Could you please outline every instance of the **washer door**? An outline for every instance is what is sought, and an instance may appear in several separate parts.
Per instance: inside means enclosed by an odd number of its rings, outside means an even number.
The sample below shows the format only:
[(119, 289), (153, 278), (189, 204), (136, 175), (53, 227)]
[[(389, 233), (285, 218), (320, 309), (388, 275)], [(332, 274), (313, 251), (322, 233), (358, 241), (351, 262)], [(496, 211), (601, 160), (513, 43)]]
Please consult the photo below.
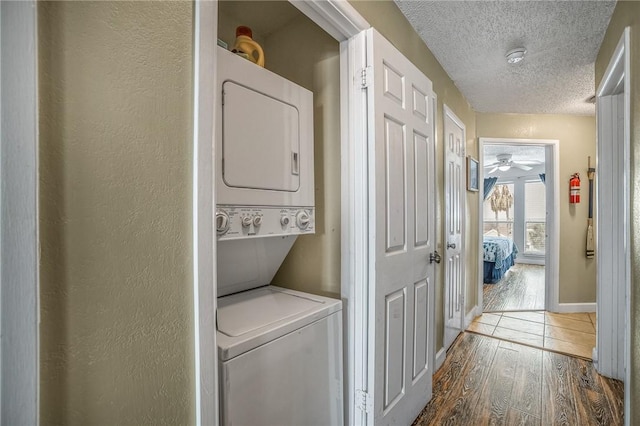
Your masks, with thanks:
[(223, 85), (223, 105), (222, 109), (223, 123), (223, 180), (230, 187), (294, 192), (300, 188), (300, 122), (299, 111), (291, 105), (231, 81), (225, 81)]

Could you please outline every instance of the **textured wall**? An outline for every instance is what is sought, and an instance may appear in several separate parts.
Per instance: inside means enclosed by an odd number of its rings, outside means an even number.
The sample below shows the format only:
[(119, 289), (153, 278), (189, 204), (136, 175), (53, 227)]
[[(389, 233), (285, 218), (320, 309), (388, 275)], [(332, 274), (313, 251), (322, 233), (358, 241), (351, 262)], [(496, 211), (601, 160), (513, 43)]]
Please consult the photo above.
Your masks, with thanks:
[(595, 70), (596, 74), (596, 88), (599, 84), (625, 27), (631, 26), (630, 44), (631, 66), (631, 124), (631, 198), (630, 202), (631, 212), (631, 358), (630, 372), (631, 376), (630, 391), (630, 417), (629, 424), (640, 424), (640, 351), (639, 347), (640, 337), (640, 71), (640, 16), (640, 2), (634, 1), (618, 1), (597, 58)]
[[(514, 138), (559, 139), (560, 169), (559, 173), (560, 205), (560, 252), (559, 275), (559, 303), (587, 303), (596, 301), (596, 259), (585, 259), (586, 225), (588, 210), (588, 181), (586, 177), (587, 157), (591, 156), (593, 162), (595, 158), (595, 141), (596, 135), (595, 120), (594, 116), (558, 115), (485, 114), (477, 114), (477, 137)], [(580, 172), (582, 183), (582, 203), (570, 206), (568, 202), (568, 182), (570, 175), (575, 172)]]
[(193, 324), (191, 255), (192, 37), (192, 4), (188, 2), (39, 2), (40, 164), (41, 289), (41, 424), (193, 424), (194, 418)]
[[(351, 5), (375, 28), (397, 48), (433, 82), (433, 88), (438, 98), (438, 106), (436, 126), (436, 141), (437, 145), (436, 160), (436, 186), (438, 205), (436, 226), (437, 230), (437, 250), (443, 254), (444, 214), (444, 155), (443, 104), (447, 104), (466, 125), (467, 154), (478, 158), (478, 146), (476, 140), (476, 121), (474, 112), (441, 66), (393, 2), (389, 1), (352, 1)], [(478, 193), (467, 192), (466, 244), (467, 248), (466, 269), (466, 313), (477, 304), (477, 259), (479, 255), (478, 244)], [(442, 347), (444, 323), (443, 304), (444, 265), (442, 262), (437, 268), (435, 308), (436, 306), (436, 350)]]

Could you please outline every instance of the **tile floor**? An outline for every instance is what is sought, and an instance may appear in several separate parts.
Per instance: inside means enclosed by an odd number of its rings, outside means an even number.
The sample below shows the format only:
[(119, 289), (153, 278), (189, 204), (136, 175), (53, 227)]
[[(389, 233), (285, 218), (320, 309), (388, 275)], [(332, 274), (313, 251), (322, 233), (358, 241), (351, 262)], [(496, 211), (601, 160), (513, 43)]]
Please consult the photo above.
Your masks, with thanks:
[(580, 313), (560, 314), (541, 311), (523, 311), (519, 312), (508, 312), (484, 313), (476, 318), (469, 327), (468, 331), (495, 337), (510, 341), (565, 354), (577, 356), (591, 360), (592, 356), (592, 349), (596, 344), (595, 323), (596, 318), (595, 313)]

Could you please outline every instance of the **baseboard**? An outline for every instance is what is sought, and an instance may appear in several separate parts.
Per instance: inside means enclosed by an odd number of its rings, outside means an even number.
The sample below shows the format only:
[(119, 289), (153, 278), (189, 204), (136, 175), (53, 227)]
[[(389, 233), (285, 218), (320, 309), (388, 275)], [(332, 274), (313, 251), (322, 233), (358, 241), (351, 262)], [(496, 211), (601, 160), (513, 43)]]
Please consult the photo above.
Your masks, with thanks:
[(570, 313), (591, 312), (596, 312), (596, 303), (559, 303), (557, 306), (557, 313)]
[(521, 264), (541, 265), (544, 266), (545, 264), (545, 259), (543, 255), (541, 258), (529, 257), (525, 257), (521, 258), (519, 253), (518, 255), (518, 259), (514, 261), (516, 262), (514, 263)]
[(442, 365), (444, 362), (446, 358), (446, 351), (444, 347), (443, 347), (436, 353), (435, 362), (435, 367), (434, 372), (438, 370)]
[(479, 308), (476, 304), (465, 316), (464, 327), (465, 331), (469, 326), (475, 317), (480, 315), (481, 313)]

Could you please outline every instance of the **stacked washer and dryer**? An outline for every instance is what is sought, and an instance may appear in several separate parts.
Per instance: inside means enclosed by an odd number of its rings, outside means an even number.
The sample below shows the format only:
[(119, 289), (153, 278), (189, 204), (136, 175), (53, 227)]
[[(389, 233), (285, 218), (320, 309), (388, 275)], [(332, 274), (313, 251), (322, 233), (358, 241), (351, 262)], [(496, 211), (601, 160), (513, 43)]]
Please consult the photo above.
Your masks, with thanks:
[(341, 301), (270, 285), (273, 278), (298, 236), (315, 232), (313, 140), (313, 94), (307, 90), (224, 49), (218, 48), (218, 88), (222, 94), (216, 121), (217, 165), (216, 170), (217, 206), (216, 210), (218, 290), (217, 331), (220, 395), (220, 421), (224, 425), (343, 425), (342, 368), (342, 338)]

